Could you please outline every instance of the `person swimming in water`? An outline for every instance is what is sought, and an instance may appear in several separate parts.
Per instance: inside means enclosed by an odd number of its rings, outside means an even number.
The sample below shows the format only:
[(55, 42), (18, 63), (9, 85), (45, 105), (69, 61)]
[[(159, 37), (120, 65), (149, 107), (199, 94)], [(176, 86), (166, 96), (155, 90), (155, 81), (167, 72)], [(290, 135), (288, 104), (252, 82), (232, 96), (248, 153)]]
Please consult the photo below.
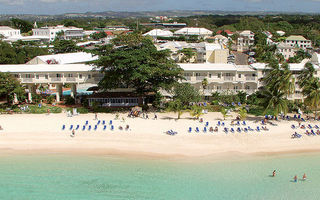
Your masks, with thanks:
[(293, 179), (294, 179), (294, 182), (297, 182), (297, 175), (295, 175)]
[(275, 177), (276, 175), (276, 170), (274, 170), (272, 174), (272, 177)]
[(305, 179), (307, 178), (305, 172), (302, 178), (303, 181), (307, 180)]

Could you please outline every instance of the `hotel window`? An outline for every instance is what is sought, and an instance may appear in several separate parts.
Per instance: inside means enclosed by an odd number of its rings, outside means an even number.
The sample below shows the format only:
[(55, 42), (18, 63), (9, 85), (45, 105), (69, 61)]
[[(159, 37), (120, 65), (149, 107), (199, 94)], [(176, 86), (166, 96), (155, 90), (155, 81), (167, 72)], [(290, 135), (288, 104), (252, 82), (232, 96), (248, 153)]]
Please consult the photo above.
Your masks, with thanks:
[(14, 75), (15, 78), (19, 78), (19, 75), (18, 74), (14, 74)]
[(91, 79), (91, 75), (89, 73), (88, 75), (88, 79)]
[(70, 78), (73, 77), (73, 74), (68, 74), (69, 79)]
[(25, 74), (26, 78), (31, 78), (31, 74), (26, 74), (26, 76)]
[(237, 90), (238, 88), (238, 86), (234, 86), (234, 90)]
[(58, 78), (61, 78), (63, 76), (60, 74), (56, 74), (57, 79)]
[(238, 74), (238, 78), (241, 78), (241, 74)]
[(221, 74), (220, 73), (216, 74), (219, 76), (216, 77), (221, 78)]
[(212, 76), (212, 74), (209, 74), (209, 78), (213, 77)]
[(196, 73), (196, 76), (200, 76), (200, 73)]
[(247, 90), (251, 89), (250, 88), (250, 86), (246, 85), (245, 88)]
[(47, 75), (45, 75), (45, 79), (48, 79), (50, 77)]
[(82, 79), (82, 74), (79, 74), (79, 79)]
[(224, 75), (228, 77), (232, 76), (231, 73), (227, 73)]
[(39, 79), (39, 75), (36, 75), (36, 79)]

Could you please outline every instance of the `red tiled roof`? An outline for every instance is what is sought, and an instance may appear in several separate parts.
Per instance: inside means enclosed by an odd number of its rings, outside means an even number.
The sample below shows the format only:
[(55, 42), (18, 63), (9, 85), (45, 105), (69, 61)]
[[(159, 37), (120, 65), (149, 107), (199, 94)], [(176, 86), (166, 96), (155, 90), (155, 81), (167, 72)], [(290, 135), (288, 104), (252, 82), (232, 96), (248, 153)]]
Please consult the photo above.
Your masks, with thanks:
[(228, 34), (232, 34), (234, 33), (229, 30), (219, 30), (215, 33), (220, 34), (223, 32), (227, 33)]

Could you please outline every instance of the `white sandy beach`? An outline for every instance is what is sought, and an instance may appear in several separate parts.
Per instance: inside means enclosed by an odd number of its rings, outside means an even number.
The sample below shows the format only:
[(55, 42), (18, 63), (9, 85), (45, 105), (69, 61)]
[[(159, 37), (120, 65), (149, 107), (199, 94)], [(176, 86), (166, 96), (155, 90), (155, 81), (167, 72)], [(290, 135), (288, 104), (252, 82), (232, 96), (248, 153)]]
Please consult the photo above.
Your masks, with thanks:
[[(268, 125), (269, 131), (243, 133), (224, 133), (220, 127), (218, 133), (205, 133), (201, 132), (197, 134), (194, 130), (196, 126), (202, 131), (204, 124), (196, 120), (189, 119), (189, 114), (185, 113), (180, 120), (176, 120), (176, 114), (172, 113), (168, 113), (158, 114), (158, 120), (137, 118), (127, 118), (125, 114), (121, 114), (120, 119), (125, 116), (125, 123), (120, 120), (115, 120), (115, 114), (98, 114), (98, 118), (107, 122), (112, 119), (115, 130), (111, 132), (109, 124), (106, 131), (102, 131), (103, 126), (99, 125), (97, 131), (80, 130), (87, 119), (93, 128), (97, 122), (94, 118), (94, 114), (84, 114), (72, 117), (67, 117), (65, 113), (61, 114), (39, 114), (41, 115), (31, 114), (0, 115), (0, 125), (5, 129), (0, 132), (0, 148), (2, 151), (15, 152), (68, 152), (83, 153), (139, 155), (156, 156), (185, 156), (196, 157), (217, 155), (221, 155), (227, 153), (239, 153), (248, 154), (298, 152), (315, 151), (320, 151), (320, 136), (309, 136), (302, 134), (304, 130), (293, 130), (290, 128), (291, 124), (299, 124), (295, 121), (283, 121), (275, 122), (277, 126)], [(203, 116), (204, 122), (208, 121), (210, 126), (216, 127), (217, 121), (223, 119), (220, 113), (210, 113)], [(260, 119), (255, 121), (250, 117), (246, 120), (248, 125), (254, 128), (261, 125)], [(69, 128), (72, 123), (75, 127), (79, 123), (80, 129), (76, 131), (75, 137), (70, 137), (71, 132)], [(301, 139), (291, 139), (291, 136), (295, 131), (303, 135)], [(168, 135), (164, 132), (171, 129), (179, 133), (174, 136)], [(119, 125), (124, 127), (130, 125), (130, 131), (118, 130)], [(228, 118), (225, 122), (227, 127), (232, 127), (230, 124), (231, 118)], [(193, 132), (188, 134), (188, 127), (193, 127)], [(310, 121), (302, 124), (317, 124), (316, 122)], [(64, 123), (66, 126), (66, 130), (61, 129)], [(153, 114), (148, 115), (153, 119)]]

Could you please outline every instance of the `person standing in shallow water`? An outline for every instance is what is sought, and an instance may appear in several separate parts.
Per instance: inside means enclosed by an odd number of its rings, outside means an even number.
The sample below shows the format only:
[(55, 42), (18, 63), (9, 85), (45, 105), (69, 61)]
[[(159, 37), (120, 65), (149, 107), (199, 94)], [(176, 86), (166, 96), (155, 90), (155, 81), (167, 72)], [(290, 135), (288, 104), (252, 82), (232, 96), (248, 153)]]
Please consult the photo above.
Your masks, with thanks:
[(307, 180), (306, 179), (306, 175), (305, 172), (302, 178), (303, 181)]
[(293, 179), (294, 179), (294, 182), (297, 182), (297, 175), (295, 175)]
[(276, 175), (276, 170), (274, 170), (272, 174), (272, 177), (275, 177)]

